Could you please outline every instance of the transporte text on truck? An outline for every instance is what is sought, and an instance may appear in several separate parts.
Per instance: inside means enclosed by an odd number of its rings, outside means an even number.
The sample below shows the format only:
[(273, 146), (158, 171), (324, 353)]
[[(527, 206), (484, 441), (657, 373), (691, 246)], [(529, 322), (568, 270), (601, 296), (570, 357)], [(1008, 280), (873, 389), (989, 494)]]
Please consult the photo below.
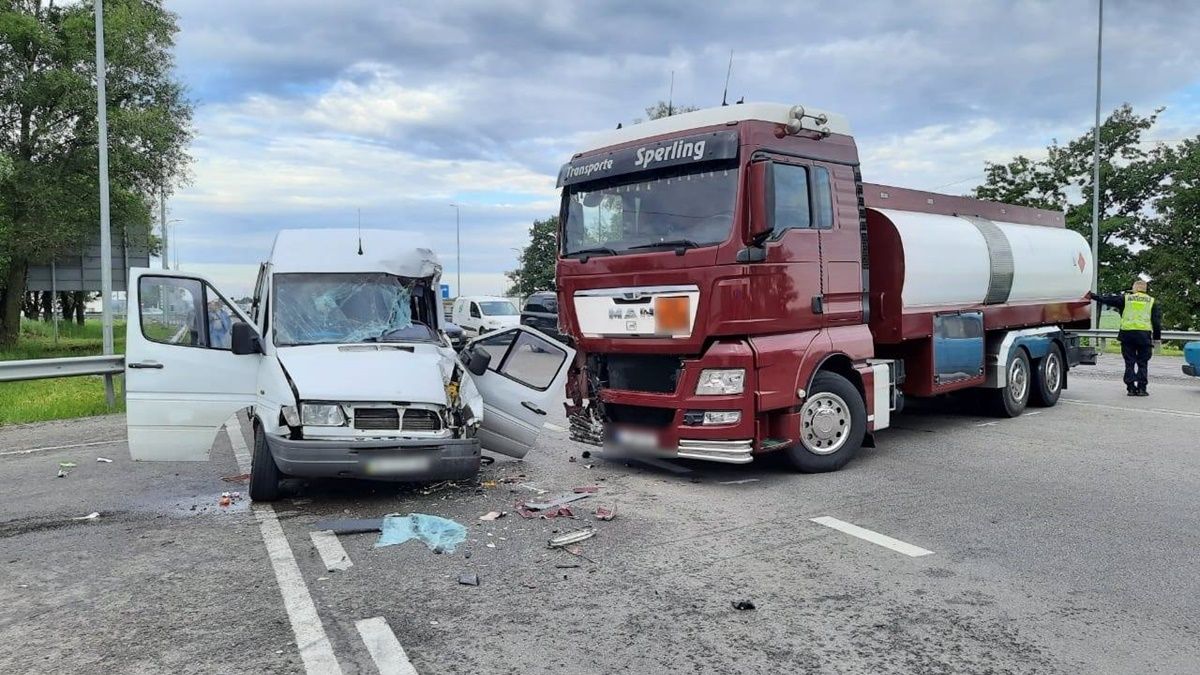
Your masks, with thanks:
[(255, 500), (277, 499), (284, 478), (342, 477), (414, 481), (472, 478), (479, 472), (481, 449), (516, 457), (525, 456), (543, 428), (547, 407), (559, 404), (573, 350), (525, 325), (498, 330), (471, 342), (461, 357), (441, 327), (445, 320), (439, 293), (441, 266), (431, 249), (414, 245), (412, 234), (394, 230), (281, 230), (260, 269), (249, 315), (233, 304), (206, 277), (190, 272), (135, 268), (131, 270), (126, 351), (127, 442), (134, 460), (206, 460), (220, 427), (236, 412), (246, 410), (252, 432), (250, 495)]
[(1095, 359), (1069, 330), (1088, 326), (1093, 261), (1086, 240), (1066, 227), (1061, 213), (862, 182), (856, 145), (843, 116), (780, 104), (745, 104), (696, 111), (625, 127), (601, 135), (561, 169), (560, 249), (556, 272), (561, 328), (578, 349), (567, 384), (569, 429), (576, 440), (660, 456), (745, 464), (764, 452), (783, 451), (802, 472), (837, 470), (886, 427), (907, 396), (925, 398), (976, 387), (996, 414), (1015, 418), (1029, 405), (1053, 406), (1066, 386), (1069, 367)]

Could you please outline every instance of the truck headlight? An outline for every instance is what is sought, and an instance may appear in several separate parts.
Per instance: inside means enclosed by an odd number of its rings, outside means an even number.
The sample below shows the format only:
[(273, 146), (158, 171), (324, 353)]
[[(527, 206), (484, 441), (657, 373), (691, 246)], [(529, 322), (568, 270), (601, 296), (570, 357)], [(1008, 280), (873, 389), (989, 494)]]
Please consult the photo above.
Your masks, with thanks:
[(304, 426), (343, 426), (346, 422), (346, 417), (342, 410), (340, 405), (319, 403), (302, 403), (301, 408), (301, 418)]
[(708, 369), (702, 370), (695, 391), (695, 395), (718, 395), (741, 394), (744, 389), (745, 369), (738, 368), (736, 369)]

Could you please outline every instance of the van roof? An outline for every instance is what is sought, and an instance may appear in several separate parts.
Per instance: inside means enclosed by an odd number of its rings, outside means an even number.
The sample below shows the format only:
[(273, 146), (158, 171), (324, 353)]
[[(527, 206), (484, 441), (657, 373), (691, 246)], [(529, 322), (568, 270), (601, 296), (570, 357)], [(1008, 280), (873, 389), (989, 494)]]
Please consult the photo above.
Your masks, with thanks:
[(465, 301), (474, 301), (478, 302), (483, 301), (510, 301), (510, 299), (505, 297), (500, 296), (478, 295), (471, 295), (467, 296), (461, 296), (457, 299)]
[(329, 228), (325, 229), (284, 229), (276, 235), (269, 261), (274, 273), (386, 273), (415, 278), (441, 277), (441, 266), (435, 253), (428, 245), (425, 237), (418, 233), (395, 230), (361, 229), (361, 255), (359, 230), (351, 228)]

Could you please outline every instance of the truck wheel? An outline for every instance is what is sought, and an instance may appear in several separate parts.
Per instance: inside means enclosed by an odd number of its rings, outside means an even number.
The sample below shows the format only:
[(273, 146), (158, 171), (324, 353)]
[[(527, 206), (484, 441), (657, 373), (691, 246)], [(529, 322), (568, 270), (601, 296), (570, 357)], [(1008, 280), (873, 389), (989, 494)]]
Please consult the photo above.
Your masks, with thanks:
[(787, 450), (790, 461), (797, 470), (810, 473), (834, 471), (841, 468), (854, 457), (862, 443), (866, 432), (866, 406), (861, 394), (851, 382), (840, 375), (827, 371), (819, 371), (815, 377), (807, 399), (800, 410), (801, 423), (799, 440)]
[(1032, 382), (1031, 368), (1029, 359), (1024, 349), (1017, 348), (1007, 367), (1006, 387), (989, 390), (990, 406), (995, 416), (1010, 418), (1018, 416), (1023, 412), (1029, 401)]
[(248, 492), (251, 500), (268, 502), (277, 500), (280, 496), (280, 484), (282, 475), (272, 456), (266, 441), (265, 434), (260, 425), (254, 424), (254, 445), (252, 455), (251, 475)]
[(1064, 371), (1064, 360), (1061, 348), (1056, 344), (1052, 344), (1048, 354), (1038, 361), (1033, 373), (1033, 384), (1030, 401), (1033, 405), (1043, 407), (1053, 407), (1061, 396)]

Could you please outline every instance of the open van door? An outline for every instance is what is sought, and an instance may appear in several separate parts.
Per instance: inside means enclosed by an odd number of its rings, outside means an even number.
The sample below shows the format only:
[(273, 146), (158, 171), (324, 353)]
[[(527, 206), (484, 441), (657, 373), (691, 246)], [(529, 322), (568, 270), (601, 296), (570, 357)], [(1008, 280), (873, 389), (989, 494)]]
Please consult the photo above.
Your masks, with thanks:
[(472, 379), (484, 402), (484, 412), (478, 434), (483, 449), (518, 458), (523, 457), (534, 445), (546, 420), (547, 412), (562, 401), (568, 368), (574, 357), (574, 350), (531, 328), (521, 326), (497, 331), (471, 341), (463, 352), (463, 361), (469, 363), (476, 352), (491, 355), (487, 367), (482, 373), (472, 373)]
[(133, 460), (205, 461), (220, 426), (237, 411), (255, 403), (258, 369), (262, 354), (261, 342), (255, 334), (249, 344), (256, 349), (247, 350), (245, 344), (238, 345), (243, 354), (234, 354), (234, 332), (245, 338), (248, 325), (233, 329), (238, 322), (251, 323), (233, 304), (225, 300), (203, 276), (175, 271), (132, 268), (128, 299), (125, 381), (129, 451)]

